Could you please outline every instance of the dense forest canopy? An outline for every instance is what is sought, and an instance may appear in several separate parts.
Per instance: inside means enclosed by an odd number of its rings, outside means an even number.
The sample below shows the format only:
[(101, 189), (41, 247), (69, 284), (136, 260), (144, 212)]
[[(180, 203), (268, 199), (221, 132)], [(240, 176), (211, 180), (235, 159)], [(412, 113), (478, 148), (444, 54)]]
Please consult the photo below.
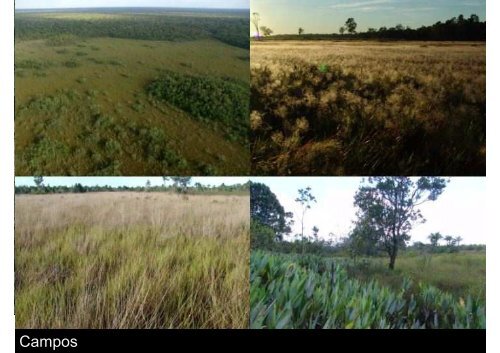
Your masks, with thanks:
[[(92, 13), (116, 14), (116, 18), (108, 16), (96, 17), (61, 16), (59, 11), (53, 16), (48, 16), (48, 12), (16, 12), (15, 19), (15, 40), (24, 40), (48, 39), (60, 35), (73, 35), (83, 37), (103, 37), (174, 41), (183, 41), (212, 38), (237, 47), (249, 48), (248, 37), (247, 33), (249, 24), (248, 12), (240, 10), (196, 10), (176, 10), (142, 9), (107, 9)], [(82, 11), (73, 9), (72, 13), (76, 11), (80, 13)]]
[(390, 40), (413, 40), (436, 41), (486, 41), (486, 21), (481, 22), (477, 15), (473, 14), (468, 18), (463, 15), (457, 16), (443, 22), (441, 21), (429, 26), (422, 26), (416, 29), (400, 24), (393, 27), (389, 27), (383, 26), (378, 29), (370, 28), (366, 31), (357, 33), (356, 32), (341, 34), (311, 34), (303, 33), (299, 35), (286, 34), (271, 36), (270, 38), (281, 40), (292, 39), (310, 40), (347, 39), (367, 39)]

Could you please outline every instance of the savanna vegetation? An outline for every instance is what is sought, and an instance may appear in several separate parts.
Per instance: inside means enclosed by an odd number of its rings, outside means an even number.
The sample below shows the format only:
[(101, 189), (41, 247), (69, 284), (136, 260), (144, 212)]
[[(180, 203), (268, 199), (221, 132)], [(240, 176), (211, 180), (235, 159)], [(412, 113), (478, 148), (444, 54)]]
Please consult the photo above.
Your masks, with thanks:
[[(227, 10), (115, 9), (39, 12), (15, 12), (16, 132), (16, 175), (240, 175), (249, 173), (248, 130), (248, 84), (249, 78), (248, 15), (246, 11)], [(182, 83), (186, 89), (178, 90)]]
[(104, 192), (16, 195), (15, 220), (15, 309), (16, 328), (248, 328), (249, 312), (248, 302), (241, 298), (248, 298), (249, 224), (248, 195), (227, 195), (156, 192), (113, 191)]
[[(252, 328), (485, 328), (486, 284), (486, 257), (484, 245), (463, 245), (461, 236), (443, 236), (439, 233), (430, 233), (428, 245), (421, 242), (409, 243), (412, 226), (424, 221), (418, 205), (436, 200), (446, 188), (446, 180), (439, 178), (386, 178), (371, 179), (361, 184), (353, 200), (358, 209), (357, 219), (354, 227), (347, 236), (333, 239), (334, 235), (321, 235), (316, 225), (311, 231), (303, 229), (304, 219), (316, 203), (313, 187), (301, 188), (295, 201), (301, 206), (301, 214), (294, 215), (283, 208), (276, 196), (265, 184), (251, 182), (251, 245), (252, 249), (250, 279), (251, 307), (250, 320)], [(291, 234), (295, 219), (302, 223), (301, 231)]]
[(252, 169), (255, 174), (272, 175), (484, 175), (486, 163), (486, 49), (484, 41), (468, 42), (433, 41), (425, 36), (418, 37), (419, 41), (367, 41), (378, 38), (356, 36), (355, 31), (344, 38), (305, 41), (302, 34), (285, 41), (264, 39), (252, 41), (251, 84), (251, 139)]

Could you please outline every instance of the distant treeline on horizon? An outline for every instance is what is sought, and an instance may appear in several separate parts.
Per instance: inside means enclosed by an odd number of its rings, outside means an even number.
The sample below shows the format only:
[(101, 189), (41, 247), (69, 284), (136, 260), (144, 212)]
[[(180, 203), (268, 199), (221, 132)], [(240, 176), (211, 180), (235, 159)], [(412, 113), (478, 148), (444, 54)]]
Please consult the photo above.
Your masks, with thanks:
[[(137, 192), (173, 192), (178, 191), (176, 185), (164, 185), (154, 186), (150, 185), (140, 186), (118, 186), (102, 185), (86, 186), (76, 182), (73, 186), (52, 186), (48, 185), (34, 186), (29, 186), (25, 185), (15, 186), (15, 194), (50, 194), (100, 192), (118, 192), (122, 191)], [(186, 191), (189, 193), (245, 193), (249, 191), (249, 182), (242, 184), (227, 185), (223, 184), (219, 185), (204, 185), (200, 183), (194, 183), (194, 185), (186, 187)]]
[(366, 32), (338, 34), (339, 33), (325, 34), (285, 34), (273, 35), (265, 38), (279, 40), (299, 40), (344, 39), (367, 39), (390, 40), (412, 40), (435, 41), (486, 41), (486, 21), (481, 22), (477, 15), (472, 14), (468, 19), (461, 15), (450, 19), (444, 22), (440, 21), (430, 26), (422, 26), (416, 29), (404, 26), (400, 24), (394, 27), (381, 27), (378, 29), (370, 28)]
[(187, 8), (181, 7), (94, 7), (82, 8), (76, 7), (74, 8), (20, 8), (15, 9), (15, 12), (95, 12), (99, 13), (106, 12), (127, 12), (131, 11), (135, 12), (143, 10), (149, 12), (197, 12), (244, 12), (248, 12), (250, 9), (240, 8), (219, 8), (185, 7)]

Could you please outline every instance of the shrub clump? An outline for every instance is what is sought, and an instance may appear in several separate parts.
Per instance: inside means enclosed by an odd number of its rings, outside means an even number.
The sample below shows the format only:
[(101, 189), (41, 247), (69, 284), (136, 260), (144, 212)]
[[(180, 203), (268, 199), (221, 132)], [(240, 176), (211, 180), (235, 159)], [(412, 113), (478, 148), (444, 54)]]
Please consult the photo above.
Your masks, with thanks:
[(249, 96), (249, 91), (243, 84), (227, 79), (213, 77), (191, 76), (168, 72), (148, 85), (147, 92), (152, 97), (167, 102), (187, 112), (192, 116), (205, 122), (215, 123), (217, 127), (223, 129), (231, 140), (238, 140), (246, 142), (248, 134)]

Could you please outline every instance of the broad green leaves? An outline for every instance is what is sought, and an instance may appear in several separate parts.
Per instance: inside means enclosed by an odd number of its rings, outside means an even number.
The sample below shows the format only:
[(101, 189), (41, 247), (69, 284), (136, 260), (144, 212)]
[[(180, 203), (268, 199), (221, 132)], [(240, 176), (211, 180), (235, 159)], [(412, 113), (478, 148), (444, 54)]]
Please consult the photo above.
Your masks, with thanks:
[(400, 291), (394, 291), (380, 285), (375, 281), (364, 283), (349, 278), (343, 268), (330, 259), (314, 256), (279, 255), (261, 251), (254, 251), (251, 256), (250, 277), (251, 281), (250, 300), (251, 307), (250, 328), (350, 328), (354, 329), (363, 328), (485, 328), (485, 306), (478, 300), (470, 296), (466, 299), (456, 299), (451, 295), (431, 286), (420, 284), (415, 286), (408, 278), (403, 281)]

